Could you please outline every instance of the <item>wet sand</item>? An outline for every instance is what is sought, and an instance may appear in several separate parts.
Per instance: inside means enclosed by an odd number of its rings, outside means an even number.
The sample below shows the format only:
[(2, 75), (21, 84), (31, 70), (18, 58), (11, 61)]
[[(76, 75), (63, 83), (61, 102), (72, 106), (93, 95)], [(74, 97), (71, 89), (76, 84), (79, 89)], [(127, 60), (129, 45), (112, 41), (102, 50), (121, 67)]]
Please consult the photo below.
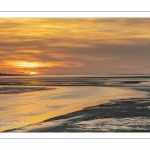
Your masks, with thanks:
[(15, 94), (27, 92), (39, 91), (44, 90), (52, 90), (56, 88), (52, 88), (38, 87), (20, 87), (16, 86), (18, 87), (0, 87), (0, 94)]
[[(143, 98), (132, 98), (128, 99), (112, 100), (109, 102), (95, 106), (87, 107), (81, 110), (62, 115), (52, 118), (48, 119), (36, 124), (30, 125), (27, 128), (27, 130), (8, 130), (4, 132), (149, 132), (150, 130), (150, 99), (149, 95), (148, 95)], [(134, 88), (137, 90), (143, 91), (150, 92), (150, 88), (146, 87), (142, 87), (144, 88)]]
[[(45, 120), (45, 121), (41, 122), (41, 124), (46, 125), (41, 128), (39, 128), (26, 131), (29, 132), (150, 132), (150, 98), (148, 94), (147, 97), (143, 98), (135, 98), (127, 99), (113, 100), (107, 103), (85, 108), (81, 110), (64, 115)], [(150, 92), (150, 88), (149, 87), (145, 87), (143, 88), (134, 88), (137, 90), (145, 91)]]

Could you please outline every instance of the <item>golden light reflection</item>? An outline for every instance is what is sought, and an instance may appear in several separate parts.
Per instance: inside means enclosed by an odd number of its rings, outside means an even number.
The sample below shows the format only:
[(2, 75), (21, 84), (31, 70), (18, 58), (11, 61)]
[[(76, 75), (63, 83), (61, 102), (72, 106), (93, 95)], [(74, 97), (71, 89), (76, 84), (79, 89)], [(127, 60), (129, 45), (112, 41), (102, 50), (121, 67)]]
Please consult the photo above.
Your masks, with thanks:
[[(17, 121), (24, 121), (31, 122), (32, 124), (40, 122), (47, 119), (77, 111), (90, 106), (94, 106), (105, 103), (109, 102), (111, 98), (116, 99), (114, 100), (121, 99), (136, 98), (137, 96), (142, 97), (146, 94), (142, 91), (138, 91), (130, 89), (106, 87), (98, 87), (98, 88), (96, 96), (94, 93), (90, 98), (85, 96), (84, 98), (82, 97), (78, 97), (77, 95), (78, 98), (70, 96), (70, 93), (78, 93), (78, 87), (74, 88), (74, 87), (60, 87), (55, 89), (46, 91), (44, 90), (40, 92), (36, 91), (28, 93), (24, 93), (20, 94), (20, 97), (13, 96), (10, 98), (14, 101), (13, 106), (11, 110), (11, 117), (10, 114), (10, 109), (6, 109), (4, 114), (7, 119), (11, 121), (15, 116), (16, 118), (16, 111), (19, 114), (17, 118)], [(21, 124), (7, 124), (5, 125), (12, 126), (24, 126)], [(43, 96), (44, 98), (47, 94), (50, 95), (48, 100), (43, 101)], [(84, 87), (80, 89), (82, 94), (83, 91), (83, 94), (85, 89)], [(90, 88), (88, 92), (92, 94), (93, 93)], [(91, 98), (94, 98), (94, 101), (91, 101)], [(92, 87), (96, 90), (97, 88), (97, 87)], [(64, 97), (62, 99), (62, 95), (63, 93)], [(56, 96), (58, 99), (53, 98)], [(31, 102), (31, 98), (32, 100), (32, 105)], [(2, 127), (0, 130), (1, 131)]]

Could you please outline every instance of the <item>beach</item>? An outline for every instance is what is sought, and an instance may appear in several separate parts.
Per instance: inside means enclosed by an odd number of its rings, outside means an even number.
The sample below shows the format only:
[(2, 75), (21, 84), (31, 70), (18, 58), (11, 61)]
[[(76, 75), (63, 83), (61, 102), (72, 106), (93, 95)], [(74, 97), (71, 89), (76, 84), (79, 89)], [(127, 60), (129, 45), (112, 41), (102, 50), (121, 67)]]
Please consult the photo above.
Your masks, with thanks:
[[(26, 131), (29, 132), (149, 132), (150, 130), (150, 97), (145, 97), (147, 98), (134, 98), (117, 100), (113, 100), (107, 103), (85, 108), (81, 110), (64, 115), (45, 120), (39, 124), (34, 125), (29, 127)], [(145, 88), (141, 90), (148, 91), (150, 90), (150, 89)]]
[[(138, 77), (100, 77), (54, 77), (30, 78), (32, 77), (21, 78), (19, 82), (17, 78), (13, 78), (13, 85), (8, 85), (12, 81), (12, 77), (5, 79), (6, 85), (1, 85), (0, 90), (1, 113), (0, 120), (0, 131), (3, 132), (149, 132), (150, 130), (149, 126), (150, 108), (149, 94), (150, 90), (149, 83), (149, 77), (143, 77)], [(23, 84), (16, 84), (16, 81)]]

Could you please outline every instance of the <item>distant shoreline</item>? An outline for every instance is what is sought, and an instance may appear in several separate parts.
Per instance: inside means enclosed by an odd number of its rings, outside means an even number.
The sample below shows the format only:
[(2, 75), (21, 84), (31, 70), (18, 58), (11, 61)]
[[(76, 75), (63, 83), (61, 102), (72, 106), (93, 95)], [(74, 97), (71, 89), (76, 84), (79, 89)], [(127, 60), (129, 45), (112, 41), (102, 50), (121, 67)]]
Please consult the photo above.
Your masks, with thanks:
[(4, 74), (0, 73), (0, 76), (30, 76), (26, 74)]

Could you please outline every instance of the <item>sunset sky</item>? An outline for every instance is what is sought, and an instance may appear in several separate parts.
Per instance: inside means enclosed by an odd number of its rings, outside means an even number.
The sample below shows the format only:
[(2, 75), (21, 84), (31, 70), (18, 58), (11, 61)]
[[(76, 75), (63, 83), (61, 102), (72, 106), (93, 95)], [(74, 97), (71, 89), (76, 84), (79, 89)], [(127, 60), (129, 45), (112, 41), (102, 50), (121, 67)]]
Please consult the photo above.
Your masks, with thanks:
[(145, 74), (150, 73), (150, 19), (142, 18), (129, 18), (125, 19), (115, 18), (0, 18), (0, 73), (35, 74), (81, 74), (86, 75), (91, 74), (95, 75), (102, 74)]

